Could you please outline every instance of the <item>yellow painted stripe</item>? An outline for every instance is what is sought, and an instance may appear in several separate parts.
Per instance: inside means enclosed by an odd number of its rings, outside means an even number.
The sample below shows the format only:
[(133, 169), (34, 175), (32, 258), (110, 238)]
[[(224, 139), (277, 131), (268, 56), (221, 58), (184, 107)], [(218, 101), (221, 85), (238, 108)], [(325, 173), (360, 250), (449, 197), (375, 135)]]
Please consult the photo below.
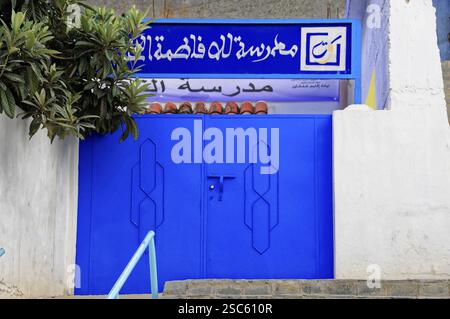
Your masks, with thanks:
[(373, 110), (377, 110), (376, 91), (376, 77), (375, 70), (373, 70), (371, 80), (369, 89), (366, 101), (365, 100), (365, 104), (372, 108)]

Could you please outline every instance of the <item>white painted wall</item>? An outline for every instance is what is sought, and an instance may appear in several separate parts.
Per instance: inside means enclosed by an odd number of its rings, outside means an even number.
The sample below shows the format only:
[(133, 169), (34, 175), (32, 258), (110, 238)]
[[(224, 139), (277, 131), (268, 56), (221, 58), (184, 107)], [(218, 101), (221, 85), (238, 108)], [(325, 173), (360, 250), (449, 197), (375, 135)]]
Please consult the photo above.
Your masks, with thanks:
[(0, 297), (32, 297), (61, 295), (71, 293), (66, 283), (71, 273), (66, 273), (67, 266), (75, 263), (76, 214), (77, 210), (78, 143), (75, 139), (62, 142), (56, 139), (52, 146), (44, 131), (39, 132), (30, 142), (27, 135), (29, 123), (19, 119), (11, 120), (0, 114), (0, 247), (4, 247), (7, 253), (0, 258)]
[(431, 0), (391, 1), (390, 5), (389, 60), (390, 84), (390, 98), (388, 103), (391, 109), (409, 108), (426, 108), (441, 109), (446, 108), (442, 70), (440, 60), (440, 54), (437, 43), (436, 18), (436, 12)]
[(388, 37), (389, 89), (388, 110), (373, 111), (365, 106), (357, 105), (334, 113), (334, 175), (335, 207), (335, 274), (337, 279), (367, 279), (367, 267), (372, 264), (380, 265), (382, 279), (441, 278), (450, 278), (450, 131), (446, 115), (442, 76), (436, 38), (435, 11), (430, 0), (414, 0), (408, 1), (390, 0)]

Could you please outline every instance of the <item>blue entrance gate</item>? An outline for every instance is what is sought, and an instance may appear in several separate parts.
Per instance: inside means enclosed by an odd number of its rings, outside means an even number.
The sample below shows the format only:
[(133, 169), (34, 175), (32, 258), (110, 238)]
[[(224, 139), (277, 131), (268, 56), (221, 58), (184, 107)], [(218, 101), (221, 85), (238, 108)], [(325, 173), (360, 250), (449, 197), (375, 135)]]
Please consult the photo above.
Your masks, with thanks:
[[(211, 116), (207, 115), (144, 115), (136, 118), (141, 133), (138, 141), (128, 140), (119, 144), (119, 132), (102, 138), (98, 136), (90, 138), (80, 144), (79, 207), (77, 249), (77, 263), (80, 267), (81, 287), (76, 290), (76, 294), (105, 294), (110, 290), (142, 238), (150, 230), (155, 230), (160, 292), (165, 281), (186, 279), (215, 278), (249, 279), (288, 278), (316, 279), (333, 277), (332, 170), (332, 115)], [(203, 130), (214, 127), (225, 135), (230, 128), (279, 129), (279, 163), (275, 174), (261, 174), (260, 164), (245, 163), (223, 164), (201, 162), (176, 164), (170, 155), (175, 142), (170, 139), (175, 128), (186, 128), (194, 135), (194, 121), (201, 123)], [(148, 258), (142, 258), (121, 293), (149, 293)], [(245, 159), (249, 158), (256, 145), (249, 145), (245, 151)], [(273, 148), (268, 138), (268, 147)]]

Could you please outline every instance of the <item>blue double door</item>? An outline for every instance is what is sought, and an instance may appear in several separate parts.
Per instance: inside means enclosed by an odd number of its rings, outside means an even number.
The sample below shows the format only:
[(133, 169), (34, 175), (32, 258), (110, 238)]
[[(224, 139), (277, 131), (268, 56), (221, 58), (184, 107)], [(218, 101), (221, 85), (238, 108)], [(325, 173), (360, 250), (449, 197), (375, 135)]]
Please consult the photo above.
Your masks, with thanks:
[[(149, 115), (136, 118), (140, 131), (139, 139), (118, 143), (119, 135), (95, 136), (80, 144), (78, 233), (77, 240), (77, 261), (80, 271), (80, 287), (76, 289), (76, 294), (104, 294), (109, 291), (148, 230), (155, 230), (159, 288), (161, 292), (165, 281), (174, 280), (210, 278), (251, 279), (316, 279), (333, 277), (332, 172), (332, 137), (331, 116), (257, 116)], [(148, 258), (142, 258), (121, 293), (148, 293), (150, 288)], [(191, 163), (175, 163), (173, 153), (180, 136), (173, 133), (180, 129), (184, 132), (190, 132), (191, 148), (183, 148), (181, 155), (191, 159)], [(236, 140), (231, 148), (227, 141), (232, 131), (247, 133), (243, 149)], [(202, 134), (208, 130), (217, 133), (208, 140), (202, 140)], [(263, 155), (268, 155), (272, 161), (261, 163)], [(202, 153), (209, 154), (199, 158), (198, 149), (200, 143)], [(211, 152), (211, 143), (215, 138), (215, 147)]]

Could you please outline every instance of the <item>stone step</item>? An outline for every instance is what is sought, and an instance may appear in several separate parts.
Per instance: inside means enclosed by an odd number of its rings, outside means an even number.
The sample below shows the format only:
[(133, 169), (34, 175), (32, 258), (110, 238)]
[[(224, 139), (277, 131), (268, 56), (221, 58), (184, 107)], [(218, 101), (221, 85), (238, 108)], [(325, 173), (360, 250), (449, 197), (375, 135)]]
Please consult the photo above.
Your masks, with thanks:
[(255, 299), (278, 298), (294, 299), (313, 298), (386, 298), (450, 298), (450, 280), (407, 280), (381, 281), (381, 288), (369, 288), (366, 280), (230, 280), (214, 279), (212, 280), (194, 280), (172, 281), (166, 282), (161, 298), (172, 299), (199, 299), (212, 298)]

